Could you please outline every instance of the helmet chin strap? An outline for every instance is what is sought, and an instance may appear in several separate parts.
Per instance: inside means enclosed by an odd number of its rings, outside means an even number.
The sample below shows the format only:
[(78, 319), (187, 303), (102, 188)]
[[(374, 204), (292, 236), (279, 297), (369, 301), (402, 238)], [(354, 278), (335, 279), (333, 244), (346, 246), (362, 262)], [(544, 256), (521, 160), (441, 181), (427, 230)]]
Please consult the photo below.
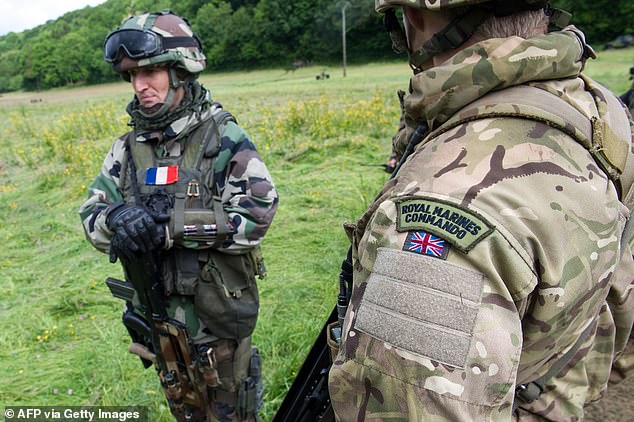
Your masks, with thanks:
[(425, 42), (421, 48), (413, 52), (409, 52), (409, 57), (410, 65), (416, 74), (424, 70), (423, 66), (435, 56), (459, 47), (472, 37), (479, 25), (493, 13), (485, 8), (473, 8), (464, 14), (455, 18), (439, 32), (435, 34), (432, 38)]
[(408, 51), (410, 65), (415, 73), (419, 73), (424, 70), (424, 65), (428, 62), (435, 56), (442, 53), (459, 47), (471, 37), (478, 27), (486, 18), (492, 14), (491, 9), (481, 8), (472, 8), (462, 15), (455, 18), (439, 32), (435, 34), (432, 38), (425, 42), (421, 48), (416, 51), (409, 51), (405, 33), (396, 16), (394, 9), (390, 9), (385, 12), (384, 19), (384, 24), (387, 31), (390, 35), (393, 49), (398, 53)]

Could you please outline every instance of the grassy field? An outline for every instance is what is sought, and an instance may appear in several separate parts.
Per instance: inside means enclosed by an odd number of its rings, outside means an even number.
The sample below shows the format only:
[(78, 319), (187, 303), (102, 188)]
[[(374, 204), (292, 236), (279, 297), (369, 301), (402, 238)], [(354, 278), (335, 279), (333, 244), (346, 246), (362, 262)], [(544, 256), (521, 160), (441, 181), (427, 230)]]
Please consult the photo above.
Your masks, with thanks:
[[(0, 405), (140, 405), (149, 407), (152, 421), (171, 420), (153, 370), (144, 370), (138, 360), (127, 352), (128, 336), (120, 322), (122, 303), (111, 297), (103, 281), (106, 276), (121, 276), (121, 269), (86, 243), (76, 212), (114, 137), (126, 131), (124, 106), (130, 98), (129, 85), (120, 83), (99, 86), (0, 96), (0, 101), (0, 254)], [(406, 89), (410, 70), (405, 63), (349, 67), (345, 79), (340, 69), (307, 68), (292, 72), (275, 70), (206, 75), (201, 80), (249, 132), (258, 146), (274, 178), (280, 197), (279, 211), (263, 246), (270, 277), (260, 282), (261, 315), (253, 338), (263, 357), (266, 392), (263, 420), (271, 420), (336, 298), (338, 269), (348, 245), (341, 224), (357, 218), (388, 176), (379, 167), (390, 153), (390, 140), (398, 120), (397, 89)], [(588, 73), (620, 94), (630, 86), (627, 77), (634, 49), (607, 52), (588, 66)], [(315, 79), (323, 70), (331, 75), (324, 81)]]

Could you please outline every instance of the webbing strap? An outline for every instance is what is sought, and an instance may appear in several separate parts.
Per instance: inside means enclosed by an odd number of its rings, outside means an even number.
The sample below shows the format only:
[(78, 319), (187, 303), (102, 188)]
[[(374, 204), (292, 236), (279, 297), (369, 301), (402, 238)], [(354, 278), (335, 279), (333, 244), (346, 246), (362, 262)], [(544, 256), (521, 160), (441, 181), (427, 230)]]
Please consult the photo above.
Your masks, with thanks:
[(207, 156), (206, 151), (208, 150), (211, 139), (214, 138), (217, 144), (220, 144), (219, 138), (220, 138), (218, 129), (219, 128), (214, 118), (210, 119), (201, 143), (200, 144), (195, 164), (195, 168), (200, 171), (201, 167), (203, 158)]
[[(213, 209), (215, 216), (217, 231), (215, 240), (212, 246), (214, 248), (221, 248), (228, 235), (227, 217), (223, 206), (219, 188), (214, 176), (212, 181)], [(236, 122), (235, 118), (228, 111), (220, 110), (213, 114), (214, 125), (216, 132), (216, 144), (206, 147), (204, 151), (204, 157), (212, 159), (210, 169), (213, 178), (213, 165), (221, 146), (221, 137), (219, 128), (225, 125), (230, 121)]]
[[(608, 126), (614, 129), (616, 137), (628, 139), (632, 134), (629, 119), (620, 102), (608, 89), (601, 85), (595, 83), (595, 85), (601, 92), (607, 103), (608, 110), (607, 115)], [(634, 155), (628, 153), (630, 152), (625, 150), (621, 157), (623, 161), (620, 178), (619, 179), (622, 197), (621, 200), (631, 212), (634, 211)], [(607, 149), (611, 145), (606, 145)]]
[[(630, 216), (627, 221), (621, 238), (621, 251), (625, 250), (624, 246), (634, 237), (634, 155), (630, 152), (631, 144), (622, 141), (631, 138), (631, 128), (627, 114), (615, 96), (606, 88), (592, 81), (592, 86), (597, 89), (607, 104), (607, 112), (601, 116), (607, 120), (594, 118), (590, 119), (566, 101), (539, 88), (523, 85), (491, 93), (472, 103), (460, 112), (460, 122), (491, 117), (502, 117), (506, 115), (510, 117), (529, 118), (544, 122), (561, 130), (575, 139), (589, 151), (597, 163), (614, 183), (621, 202), (630, 210)], [(459, 123), (458, 122), (440, 128), (431, 136), (434, 137)], [(525, 109), (520, 112), (512, 110), (514, 105), (521, 105)], [(488, 106), (491, 112), (485, 111)], [(530, 108), (534, 109), (530, 115)]]
[[(584, 115), (572, 105), (560, 98), (541, 89), (526, 85), (521, 85), (498, 91), (492, 92), (468, 105), (465, 109), (461, 111), (459, 115), (468, 115), (475, 114), (479, 120), (488, 113), (478, 113), (477, 109), (481, 107), (512, 105), (529, 106), (537, 109), (533, 115), (526, 112), (515, 110), (516, 117), (534, 118), (543, 121), (547, 120), (554, 123), (561, 119), (566, 127), (561, 128), (575, 136), (573, 129), (577, 129), (583, 137), (579, 141), (589, 150), (591, 146), (593, 132), (591, 120)], [(496, 114), (497, 110), (491, 110), (492, 114)]]
[(631, 134), (626, 133), (625, 129), (630, 127), (627, 115), (612, 93), (606, 88), (596, 84), (606, 101), (608, 106), (605, 120), (594, 117), (590, 119), (572, 105), (561, 98), (544, 90), (532, 86), (522, 85), (490, 93), (470, 104), (459, 112), (458, 118), (452, 120), (435, 131), (431, 137), (437, 136), (463, 122), (498, 117), (510, 117), (530, 119), (543, 122), (562, 131), (575, 139), (587, 149), (601, 168), (616, 185), (621, 201), (632, 211), (634, 203), (634, 195), (630, 192), (634, 177), (634, 157), (629, 152), (630, 144), (622, 141), (631, 139)]
[(217, 248), (221, 247), (224, 241), (227, 237), (228, 232), (227, 227), (227, 219), (222, 205), (222, 201), (220, 197), (214, 194), (213, 201), (213, 206), (216, 222), (217, 231), (216, 238), (212, 246), (213, 248)]
[(186, 197), (184, 192), (180, 192), (175, 193), (174, 208), (174, 230), (173, 237), (177, 239), (182, 238), (184, 234), (185, 214), (185, 201)]
[[(621, 239), (621, 254), (628, 249), (624, 247), (634, 238), (634, 200), (634, 155), (625, 153), (622, 157), (624, 161), (622, 172), (618, 181), (620, 183), (621, 201), (630, 211), (630, 215), (625, 225)], [(601, 92), (607, 103), (608, 112), (607, 115), (609, 126), (615, 128), (616, 135), (620, 137), (626, 137), (631, 135), (631, 130), (628, 117), (626, 113), (622, 111), (622, 107), (618, 100), (602, 85), (596, 84), (596, 86)]]
[(125, 139), (125, 149), (127, 157), (128, 163), (128, 167), (130, 174), (132, 189), (134, 197), (135, 205), (142, 206), (141, 196), (138, 182), (137, 173), (137, 169), (135, 161), (132, 152), (132, 145), (134, 141), (135, 137), (135, 132), (131, 130), (127, 135)]

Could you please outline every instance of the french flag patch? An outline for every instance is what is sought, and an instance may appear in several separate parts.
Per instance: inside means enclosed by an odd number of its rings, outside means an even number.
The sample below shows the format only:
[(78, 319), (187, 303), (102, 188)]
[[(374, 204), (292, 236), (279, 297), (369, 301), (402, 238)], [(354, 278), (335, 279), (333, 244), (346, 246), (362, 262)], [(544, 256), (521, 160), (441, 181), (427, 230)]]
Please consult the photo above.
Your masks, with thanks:
[(168, 166), (164, 167), (160, 167), (148, 168), (146, 172), (145, 185), (165, 185), (172, 184), (178, 181), (178, 166)]

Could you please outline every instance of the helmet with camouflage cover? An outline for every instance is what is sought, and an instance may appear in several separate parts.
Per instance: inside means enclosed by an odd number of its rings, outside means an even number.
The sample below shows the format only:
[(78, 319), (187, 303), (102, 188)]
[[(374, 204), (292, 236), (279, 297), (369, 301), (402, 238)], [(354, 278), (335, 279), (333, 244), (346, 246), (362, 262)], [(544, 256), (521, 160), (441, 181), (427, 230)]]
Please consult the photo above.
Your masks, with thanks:
[(174, 14), (168, 10), (156, 13), (147, 13), (127, 18), (120, 27), (109, 34), (104, 43), (104, 57), (107, 62), (111, 63), (114, 70), (122, 74), (125, 79), (130, 78), (127, 74), (130, 70), (149, 66), (164, 65), (171, 68), (183, 70), (194, 77), (204, 70), (206, 65), (201, 43), (192, 30), (186, 19)]
[[(545, 9), (550, 0), (375, 0), (375, 8), (377, 12), (385, 14), (385, 26), (391, 37), (394, 49), (398, 52), (408, 51), (410, 58), (410, 63), (415, 72), (421, 71), (423, 65), (436, 55), (459, 47), (467, 41), (484, 21), (492, 16), (506, 16), (523, 11)], [(420, 9), (436, 12), (454, 11), (448, 24), (440, 31), (424, 43), (422, 47), (413, 51), (408, 42), (408, 32), (400, 24), (394, 12), (397, 8)], [(407, 20), (405, 16), (404, 21), (407, 26)]]

